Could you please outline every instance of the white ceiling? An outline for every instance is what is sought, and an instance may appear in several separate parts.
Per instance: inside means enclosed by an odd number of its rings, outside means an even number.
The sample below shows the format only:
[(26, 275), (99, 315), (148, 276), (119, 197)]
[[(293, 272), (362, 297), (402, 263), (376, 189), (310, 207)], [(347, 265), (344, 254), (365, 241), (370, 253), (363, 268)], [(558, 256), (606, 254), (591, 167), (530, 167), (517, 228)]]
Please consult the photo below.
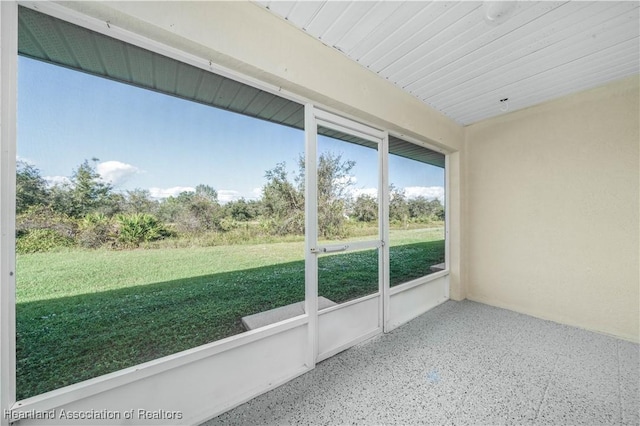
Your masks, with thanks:
[(640, 1), (554, 2), (550, 1), (502, 3), (512, 10), (500, 24), (490, 22), (485, 15), (486, 7), (496, 7), (490, 3), (459, 1), (455, 2), (397, 1), (258, 1), (262, 6), (391, 82), (461, 124), (465, 125), (639, 73), (640, 55)]

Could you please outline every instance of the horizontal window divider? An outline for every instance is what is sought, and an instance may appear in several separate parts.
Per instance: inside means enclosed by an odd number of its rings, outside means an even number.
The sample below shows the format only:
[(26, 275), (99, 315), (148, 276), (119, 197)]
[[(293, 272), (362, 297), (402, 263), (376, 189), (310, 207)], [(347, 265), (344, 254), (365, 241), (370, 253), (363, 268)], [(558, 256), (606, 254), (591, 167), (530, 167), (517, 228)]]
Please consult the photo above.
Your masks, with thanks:
[(341, 252), (349, 252), (359, 250), (368, 249), (379, 248), (383, 246), (383, 242), (380, 240), (372, 240), (370, 241), (366, 241), (346, 242), (342, 244), (319, 245), (314, 250), (313, 248), (311, 252), (319, 254)]
[(418, 278), (396, 286), (391, 287), (389, 292), (390, 296), (397, 294), (415, 287), (427, 284), (442, 277), (449, 275), (449, 268), (444, 270)]
[(350, 118), (344, 117), (342, 113), (338, 115), (321, 108), (315, 108), (315, 116), (319, 119), (331, 122), (359, 131), (369, 134), (376, 137), (382, 138), (385, 136), (385, 132), (372, 125), (364, 124), (356, 120)]
[(389, 136), (399, 139), (420, 147), (425, 148), (429, 150), (437, 152), (445, 156), (454, 152), (456, 152), (450, 149), (445, 149), (410, 136), (396, 131), (390, 130), (389, 132)]
[[(318, 119), (317, 122), (318, 127), (321, 127), (334, 130), (341, 132), (350, 136), (355, 136), (361, 139), (371, 142), (377, 146), (381, 143), (381, 139), (362, 132), (356, 131), (352, 129), (329, 122)], [(323, 133), (319, 133), (320, 135)]]
[(315, 114), (318, 125), (347, 133), (353, 135), (358, 136), (370, 141), (378, 143), (384, 138), (386, 134), (385, 132), (341, 117), (316, 108), (315, 110)]

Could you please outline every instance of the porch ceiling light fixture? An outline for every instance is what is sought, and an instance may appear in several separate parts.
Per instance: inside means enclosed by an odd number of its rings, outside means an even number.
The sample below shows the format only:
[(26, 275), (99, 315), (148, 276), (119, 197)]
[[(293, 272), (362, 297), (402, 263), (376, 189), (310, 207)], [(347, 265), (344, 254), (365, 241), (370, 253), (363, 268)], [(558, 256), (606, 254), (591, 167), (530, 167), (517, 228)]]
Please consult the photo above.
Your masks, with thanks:
[(501, 106), (500, 111), (505, 112), (507, 112), (509, 109), (509, 98), (504, 98), (500, 99)]
[(485, 21), (491, 25), (498, 25), (504, 22), (511, 16), (514, 11), (516, 7), (516, 1), (484, 1), (482, 7)]

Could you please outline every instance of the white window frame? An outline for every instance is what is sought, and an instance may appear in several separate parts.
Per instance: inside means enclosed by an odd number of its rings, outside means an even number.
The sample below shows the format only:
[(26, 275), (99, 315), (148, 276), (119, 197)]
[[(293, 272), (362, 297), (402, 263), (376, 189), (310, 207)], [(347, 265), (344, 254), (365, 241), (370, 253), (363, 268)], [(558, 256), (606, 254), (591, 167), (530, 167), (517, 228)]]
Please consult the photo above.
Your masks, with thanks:
[[(16, 191), (15, 187), (16, 159), (17, 67), (17, 4), (9, 2), (0, 2), (0, 414), (15, 403), (16, 346), (15, 341), (15, 220), (15, 205)], [(4, 416), (0, 416), (0, 424), (5, 424)]]

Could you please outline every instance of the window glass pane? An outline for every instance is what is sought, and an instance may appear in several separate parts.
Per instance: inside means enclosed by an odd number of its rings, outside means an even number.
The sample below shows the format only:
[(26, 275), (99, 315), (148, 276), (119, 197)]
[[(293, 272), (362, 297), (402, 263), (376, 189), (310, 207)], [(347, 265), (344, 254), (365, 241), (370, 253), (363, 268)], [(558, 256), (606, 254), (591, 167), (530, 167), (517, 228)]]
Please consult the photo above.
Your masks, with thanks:
[(303, 131), (23, 57), (19, 59), (17, 214), (17, 398), (22, 399), (211, 342), (265, 325), (264, 318), (254, 314), (304, 300), (304, 227), (303, 168), (299, 162), (304, 149)]
[[(319, 245), (329, 246), (331, 250), (351, 250), (350, 243), (354, 241), (380, 240), (378, 224), (378, 144), (349, 134), (318, 126), (318, 189), (317, 193), (318, 207), (318, 237)], [(318, 260), (318, 280), (319, 310), (327, 307), (378, 292), (378, 264), (379, 249), (374, 249), (321, 255)]]
[[(390, 227), (390, 285), (394, 286), (444, 269), (445, 255), (444, 168), (402, 156), (390, 154), (389, 161), (390, 203), (389, 207)], [(414, 145), (411, 150), (425, 150), (425, 155), (416, 155), (415, 158), (427, 158), (431, 151)]]
[(378, 292), (379, 287), (378, 282), (379, 249), (370, 249), (345, 253), (321, 255), (318, 260), (318, 294), (322, 298), (319, 303), (319, 309), (327, 308), (331, 306)]
[(318, 178), (318, 240), (324, 244), (353, 240), (379, 240), (378, 215), (378, 144), (330, 129), (318, 126), (318, 156), (317, 160)]

